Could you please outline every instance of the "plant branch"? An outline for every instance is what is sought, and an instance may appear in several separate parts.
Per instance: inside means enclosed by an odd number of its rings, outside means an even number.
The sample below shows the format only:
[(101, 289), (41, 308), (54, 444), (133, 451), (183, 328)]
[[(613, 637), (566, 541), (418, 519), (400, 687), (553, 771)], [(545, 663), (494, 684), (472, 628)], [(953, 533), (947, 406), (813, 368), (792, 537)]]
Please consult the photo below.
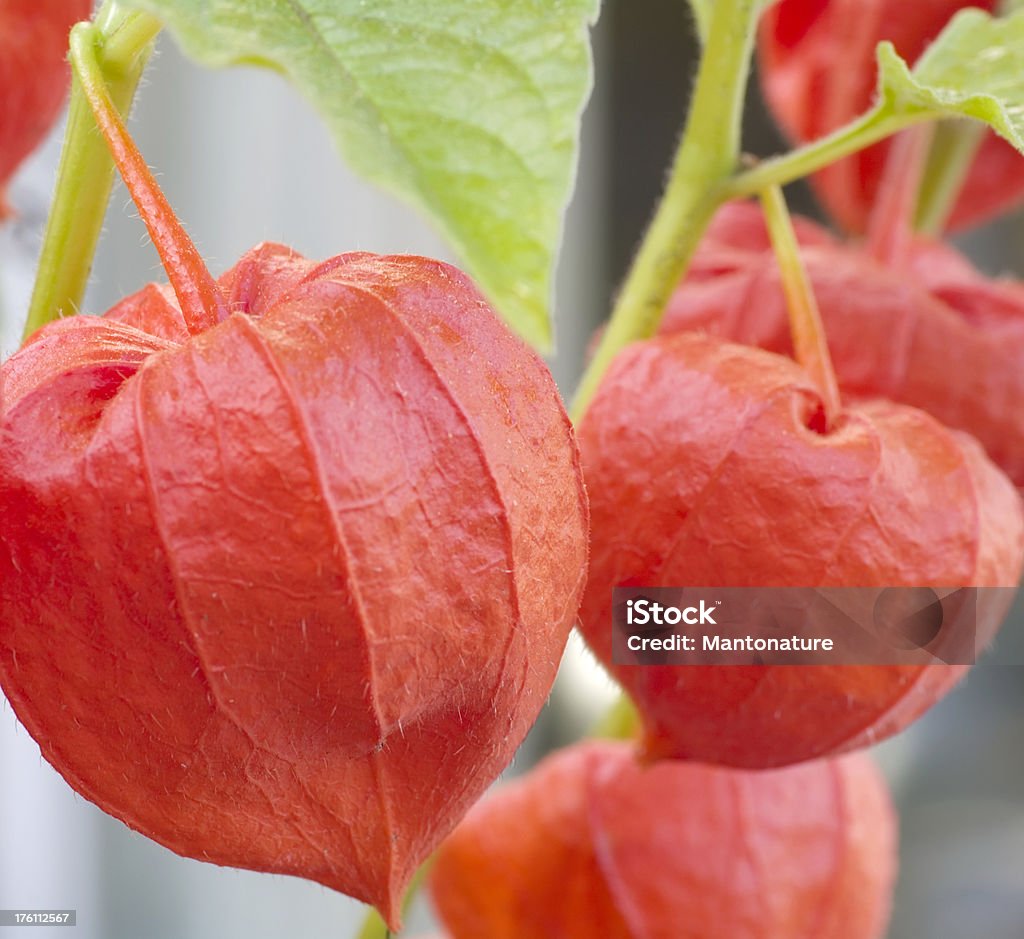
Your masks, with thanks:
[(191, 334), (198, 334), (227, 318), (228, 310), (220, 290), (188, 235), (179, 222), (126, 128), (120, 115), (110, 98), (95, 52), (99, 30), (90, 24), (80, 23), (71, 30), (71, 59), (76, 77), (115, 163), (148, 230), (180, 304), (185, 321)]
[(922, 112), (911, 115), (891, 115), (876, 109), (865, 114), (831, 134), (779, 156), (763, 161), (751, 169), (738, 174), (724, 185), (724, 195), (726, 199), (756, 196), (771, 186), (783, 186), (805, 176), (809, 175), (836, 161), (859, 151), (905, 128), (937, 118), (937, 114)]
[[(79, 310), (93, 261), (113, 181), (113, 163), (104, 141), (96, 131), (95, 120), (77, 79), (73, 77), (67, 123), (54, 195), (38, 265), (36, 280), (25, 329), (26, 337), (47, 322)], [(99, 34), (96, 55), (114, 106), (122, 115), (128, 111), (161, 24), (149, 14), (122, 11), (117, 3), (108, 0), (97, 15), (96, 28)]]
[(766, 221), (777, 260), (786, 297), (795, 357), (811, 378), (821, 395), (825, 414), (826, 431), (841, 410), (841, 399), (819, 309), (808, 277), (800, 255), (800, 249), (782, 191), (780, 187), (770, 187), (761, 196)]
[(688, 118), (665, 192), (625, 282), (603, 338), (580, 383), (572, 409), (575, 421), (579, 420), (589, 404), (605, 372), (615, 355), (628, 343), (650, 337), (655, 332), (672, 291), (679, 282), (713, 214), (725, 197), (723, 185), (734, 171), (739, 157), (742, 109), (760, 0), (716, 0), (713, 6)]

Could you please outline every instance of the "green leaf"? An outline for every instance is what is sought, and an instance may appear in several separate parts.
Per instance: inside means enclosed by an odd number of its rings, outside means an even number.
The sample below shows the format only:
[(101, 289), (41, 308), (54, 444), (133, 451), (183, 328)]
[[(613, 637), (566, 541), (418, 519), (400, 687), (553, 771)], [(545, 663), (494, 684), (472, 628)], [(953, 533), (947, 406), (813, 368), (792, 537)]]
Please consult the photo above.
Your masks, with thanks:
[(1024, 0), (1011, 0), (1017, 11), (997, 18), (975, 8), (963, 9), (952, 19), (911, 70), (888, 41), (879, 44), (877, 52), (879, 68), (878, 101), (868, 111), (834, 132), (738, 174), (725, 188), (729, 198), (740, 198), (759, 193), (769, 186), (788, 184), (914, 124), (932, 120), (971, 118), (989, 125), (1019, 151), (1024, 152)]
[(206, 65), (260, 64), (284, 73), (319, 110), (346, 159), (358, 173), (415, 203), (435, 220), (500, 313), (528, 340), (545, 349), (551, 345), (550, 306), (553, 270), (565, 211), (574, 180), (581, 112), (591, 86), (592, 66), (586, 26), (597, 16), (597, 0), (222, 0), (129, 0), (130, 4), (153, 12), (169, 26), (188, 55)]
[(973, 7), (959, 12), (911, 70), (887, 41), (878, 46), (880, 103), (879, 110), (888, 116), (912, 118), (919, 115), (972, 118), (985, 122), (1018, 149), (1024, 151), (1024, 10), (1003, 18), (995, 18)]

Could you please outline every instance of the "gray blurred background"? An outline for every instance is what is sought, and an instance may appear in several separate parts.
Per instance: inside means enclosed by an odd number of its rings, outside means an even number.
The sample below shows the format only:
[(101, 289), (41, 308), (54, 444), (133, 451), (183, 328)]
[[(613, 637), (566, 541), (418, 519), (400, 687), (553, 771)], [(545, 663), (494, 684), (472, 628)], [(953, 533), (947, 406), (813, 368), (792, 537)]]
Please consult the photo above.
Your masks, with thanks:
[[(315, 258), (355, 249), (422, 253), (456, 260), (425, 223), (408, 209), (352, 177), (336, 155), (325, 130), (307, 105), (277, 76), (250, 69), (208, 73), (189, 64), (165, 37), (139, 96), (132, 129), (149, 164), (216, 275), (258, 240), (280, 240)], [(360, 905), (326, 889), (293, 879), (224, 869), (182, 859), (131, 832), (73, 793), (40, 758), (38, 749), (0, 698), (0, 908), (53, 907), (78, 909), (76, 931), (37, 928), (31, 935), (96, 939), (342, 939), (353, 935), (365, 912)], [(905, 734), (876, 751), (894, 787), (901, 813), (902, 869), (890, 939), (1024, 939), (1024, 669), (1008, 663), (1024, 663), (1024, 605), (1018, 603), (994, 652), (975, 668), (963, 686)], [(677, 0), (608, 0), (594, 38), (598, 81), (584, 127), (583, 156), (559, 272), (557, 315), (559, 350), (552, 367), (566, 395), (576, 383), (585, 340), (605, 314), (654, 203), (679, 130), (693, 65), (685, 5)], [(21, 217), (0, 231), (0, 348), (5, 356), (17, 346), (59, 147), (59, 131), (17, 177), (10, 196)], [(97, 313), (150, 280), (165, 280), (143, 226), (119, 183), (112, 200), (85, 309)], [(545, 749), (578, 735), (612, 698), (612, 687), (574, 640), (551, 703), (513, 768), (528, 767)], [(993, 273), (1019, 269), (1024, 258), (1020, 219), (1010, 219), (962, 243), (978, 264)], [(755, 89), (752, 83), (746, 148), (764, 155), (781, 147)], [(793, 205), (814, 212), (805, 190), (796, 187)], [(419, 908), (407, 932), (429, 925), (428, 911)]]

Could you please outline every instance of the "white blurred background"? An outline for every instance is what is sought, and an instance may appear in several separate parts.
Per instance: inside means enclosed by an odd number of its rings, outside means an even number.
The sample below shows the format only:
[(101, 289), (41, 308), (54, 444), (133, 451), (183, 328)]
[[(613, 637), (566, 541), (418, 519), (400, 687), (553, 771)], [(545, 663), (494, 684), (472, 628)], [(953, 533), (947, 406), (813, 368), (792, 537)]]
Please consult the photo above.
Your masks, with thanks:
[[(356, 249), (451, 256), (427, 225), (405, 207), (354, 178), (337, 157), (322, 124), (300, 98), (277, 76), (247, 68), (209, 73), (187, 63), (165, 37), (138, 98), (132, 130), (174, 206), (216, 275), (258, 240), (279, 240), (314, 258)], [(40, 758), (38, 749), (0, 698), (0, 908), (76, 908), (76, 931), (37, 928), (31, 936), (85, 939), (342, 939), (353, 936), (365, 910), (339, 894), (294, 879), (227, 870), (179, 858), (125, 828), (73, 793)], [(902, 807), (903, 867), (891, 939), (1022, 939), (1024, 933), (1024, 668), (1021, 637), (1024, 611), (1019, 603), (996, 652), (974, 671), (965, 686), (903, 736), (878, 750)], [(586, 120), (581, 171), (559, 273), (556, 376), (568, 394), (578, 374), (584, 344), (608, 305), (656, 196), (680, 121), (691, 67), (678, 41), (688, 30), (679, 0), (608, 1), (596, 39), (599, 82)], [(0, 350), (9, 354), (18, 343), (59, 147), (59, 131), (18, 176), (10, 194), (20, 219), (0, 230)], [(123, 187), (117, 184), (85, 307), (99, 313), (149, 280), (166, 279)], [(610, 699), (610, 686), (573, 642), (555, 697), (516, 764), (520, 769), (553, 744), (576, 736)], [(972, 239), (968, 247), (984, 268), (999, 272), (1024, 258), (1018, 224), (1013, 220)], [(753, 92), (748, 148), (767, 153), (779, 145)], [(419, 909), (409, 932), (428, 925), (427, 913)]]

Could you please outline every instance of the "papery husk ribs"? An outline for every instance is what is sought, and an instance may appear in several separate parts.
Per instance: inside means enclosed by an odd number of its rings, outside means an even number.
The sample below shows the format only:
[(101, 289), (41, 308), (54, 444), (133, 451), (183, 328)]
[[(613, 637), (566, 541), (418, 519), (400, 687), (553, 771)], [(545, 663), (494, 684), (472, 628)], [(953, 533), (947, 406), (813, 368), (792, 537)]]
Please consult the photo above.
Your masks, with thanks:
[[(1024, 284), (1010, 278), (987, 278), (954, 248), (925, 237), (913, 237), (895, 266), (872, 256), (865, 247), (839, 242), (822, 228), (805, 219), (796, 220), (802, 259), (821, 312), (836, 375), (846, 400), (884, 398), (923, 409), (948, 426), (968, 432), (983, 444), (989, 456), (1020, 486), (1024, 485), (1024, 428), (1021, 424), (1021, 404), (1024, 400)], [(750, 201), (726, 204), (715, 217), (686, 277), (668, 304), (660, 329), (663, 335), (693, 330), (791, 356), (792, 352), (787, 302), (760, 208)]]
[(672, 760), (643, 767), (627, 743), (587, 742), (560, 752), (476, 804), (438, 853), (429, 881), (435, 904), (453, 939), (706, 939), (721, 937), (780, 939), (806, 935), (820, 939), (879, 939), (887, 925), (896, 865), (896, 821), (885, 783), (868, 757), (859, 754), (782, 770), (751, 774)]
[(75, 316), (44, 327), (0, 370), (3, 447), (0, 453), (0, 679), (10, 702), (46, 757), (75, 789), (124, 822), (181, 854), (225, 864), (304, 876), (375, 904), (396, 925), (401, 892), (414, 870), (509, 761), (547, 697), (577, 606), (586, 564), (586, 504), (572, 430), (545, 365), (502, 325), (467, 278), (449, 265), (421, 258), (346, 254), (317, 265), (276, 244), (253, 248), (219, 283), (231, 316), (193, 337), (169, 288), (151, 285), (100, 317)]
[[(1017, 491), (970, 436), (948, 429), (925, 412), (880, 399), (844, 407), (826, 427), (822, 397), (800, 366), (785, 357), (698, 333), (679, 333), (632, 345), (617, 357), (578, 429), (592, 512), (591, 569), (581, 609), (581, 629), (588, 643), (636, 702), (644, 723), (646, 757), (688, 759), (752, 769), (784, 766), (870, 745), (906, 727), (951, 688), (967, 669), (967, 665), (825, 664), (803, 667), (768, 665), (627, 665), (613, 661), (611, 588), (618, 586), (782, 587), (852, 586), (1016, 587), (1024, 561), (1024, 516)], [(983, 649), (1004, 617), (1013, 589), (993, 591), (978, 601), (976, 646)]]

